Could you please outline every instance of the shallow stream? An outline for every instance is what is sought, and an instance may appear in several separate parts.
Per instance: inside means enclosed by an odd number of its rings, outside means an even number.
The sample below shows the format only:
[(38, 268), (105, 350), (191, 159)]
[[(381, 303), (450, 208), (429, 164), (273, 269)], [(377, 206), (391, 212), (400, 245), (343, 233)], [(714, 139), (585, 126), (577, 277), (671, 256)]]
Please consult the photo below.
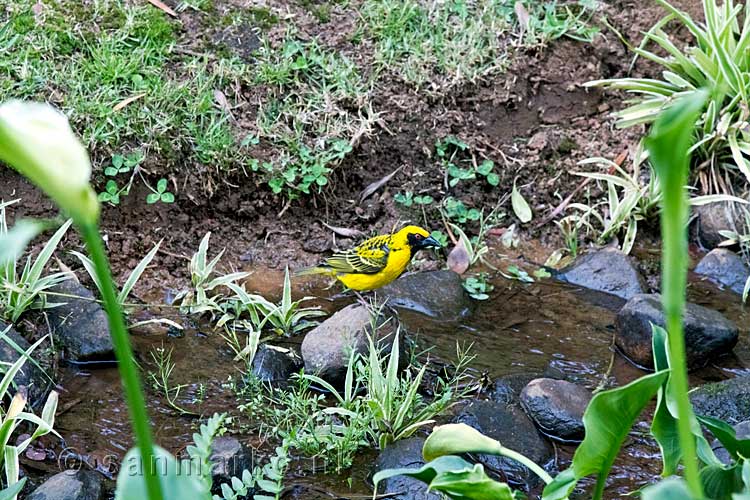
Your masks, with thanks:
[[(472, 367), (487, 380), (513, 374), (539, 374), (551, 372), (592, 389), (603, 383), (613, 386), (627, 383), (644, 373), (612, 349), (615, 314), (624, 302), (616, 297), (581, 289), (551, 280), (528, 284), (497, 277), (492, 280), (496, 287), (489, 300), (478, 303), (473, 314), (457, 325), (437, 322), (419, 314), (405, 311), (400, 315), (409, 332), (416, 333), (420, 347), (433, 347), (432, 353), (445, 360), (456, 359), (456, 343), (473, 344), (474, 361)], [(104, 472), (115, 470), (118, 460), (131, 445), (130, 429), (115, 367), (70, 366), (64, 369), (63, 389), (56, 428), (65, 439), (68, 449), (66, 457), (81, 457), (91, 466)], [(134, 338), (140, 361), (151, 367), (149, 351), (157, 347), (173, 348), (175, 382), (187, 384), (178, 401), (206, 416), (236, 408), (236, 400), (225, 383), (230, 376), (238, 377), (240, 366), (232, 360), (232, 354), (218, 333), (194, 324), (178, 335), (165, 335), (165, 328), (154, 328), (151, 333), (140, 331)], [(718, 289), (692, 276), (687, 296), (690, 301), (719, 310), (740, 327), (740, 339), (733, 355), (717, 360), (715, 364), (690, 375), (692, 386), (750, 372), (750, 342), (748, 338), (748, 315), (738, 296)], [(370, 498), (371, 490), (367, 480), (375, 452), (364, 452), (352, 470), (341, 476), (310, 475), (302, 465), (292, 469), (287, 499)], [(660, 469), (657, 446), (648, 437), (648, 424), (642, 421), (634, 429), (626, 443), (611, 475), (607, 498), (615, 498), (657, 479)], [(178, 415), (149, 389), (149, 405), (156, 441), (171, 452), (180, 453), (190, 441), (198, 420), (194, 417)], [(278, 293), (279, 275), (258, 272), (258, 288)], [(575, 448), (557, 444), (556, 455), (559, 467), (566, 467)], [(324, 297), (331, 296), (332, 290), (306, 288), (299, 293)], [(323, 300), (320, 304), (332, 311), (342, 306), (344, 302)], [(257, 436), (245, 436), (248, 444), (263, 449), (263, 444)], [(164, 291), (158, 291), (152, 299), (164, 298)], [(196, 398), (204, 400), (201, 404), (193, 404)], [(295, 338), (288, 342), (299, 343), (301, 339)]]

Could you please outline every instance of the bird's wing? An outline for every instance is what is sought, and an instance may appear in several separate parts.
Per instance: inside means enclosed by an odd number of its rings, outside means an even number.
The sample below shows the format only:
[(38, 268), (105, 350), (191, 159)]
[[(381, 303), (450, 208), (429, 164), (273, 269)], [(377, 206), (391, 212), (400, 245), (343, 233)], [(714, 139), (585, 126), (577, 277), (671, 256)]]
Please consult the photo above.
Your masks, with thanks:
[(359, 245), (351, 249), (336, 253), (332, 256), (326, 259), (326, 265), (336, 272), (343, 273), (372, 274), (380, 272), (387, 264), (389, 251), (390, 235), (383, 235), (374, 237), (364, 241)]

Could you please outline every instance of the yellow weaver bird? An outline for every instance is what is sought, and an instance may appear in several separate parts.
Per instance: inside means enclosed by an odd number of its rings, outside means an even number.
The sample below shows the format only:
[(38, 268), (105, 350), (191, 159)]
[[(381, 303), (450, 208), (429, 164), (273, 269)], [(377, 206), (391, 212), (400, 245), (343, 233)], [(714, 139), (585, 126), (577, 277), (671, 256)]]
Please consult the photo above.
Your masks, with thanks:
[(431, 236), (429, 232), (419, 226), (408, 226), (393, 234), (375, 236), (348, 250), (335, 253), (324, 261), (321, 265), (297, 271), (296, 275), (326, 274), (336, 278), (348, 288), (357, 291), (367, 291), (376, 289), (393, 281), (403, 273), (414, 254), (421, 249), (430, 247), (441, 248), (440, 243)]

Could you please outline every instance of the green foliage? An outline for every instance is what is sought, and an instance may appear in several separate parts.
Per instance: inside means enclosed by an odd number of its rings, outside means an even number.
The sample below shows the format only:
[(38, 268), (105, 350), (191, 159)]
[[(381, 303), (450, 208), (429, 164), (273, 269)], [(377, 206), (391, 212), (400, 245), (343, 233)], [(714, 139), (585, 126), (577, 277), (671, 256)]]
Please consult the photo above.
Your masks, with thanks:
[(434, 201), (434, 197), (427, 195), (417, 195), (416, 197), (412, 191), (407, 191), (403, 193), (398, 193), (394, 196), (394, 200), (405, 207), (410, 207), (415, 204), (421, 206), (426, 206), (432, 204)]
[(476, 275), (468, 277), (464, 280), (463, 285), (464, 289), (469, 293), (469, 296), (476, 300), (485, 300), (489, 299), (489, 293), (494, 290), (494, 286), (487, 281), (487, 273), (480, 273)]
[[(117, 301), (121, 307), (125, 306), (133, 289), (159, 250), (163, 240), (160, 240), (141, 260), (135, 268), (131, 272), (122, 287), (117, 294)], [(76, 251), (70, 251), (81, 263), (101, 294), (102, 286), (97, 275), (93, 261), (85, 255)]]
[[(71, 221), (66, 221), (45, 244), (34, 260), (29, 254), (26, 259), (22, 269), (19, 269), (21, 252), (18, 248), (10, 254), (7, 259), (0, 261), (0, 315), (14, 324), (24, 313), (32, 309), (41, 309), (55, 307), (58, 303), (48, 303), (45, 292), (66, 280), (71, 276), (63, 272), (44, 275), (44, 271), (55, 250), (71, 225)], [(14, 202), (0, 203), (0, 241), (5, 242), (7, 237), (13, 233), (7, 227), (5, 207)], [(31, 239), (27, 238), (23, 246)]]
[(207, 232), (201, 241), (198, 250), (192, 257), (188, 267), (191, 275), (192, 289), (182, 292), (175, 298), (175, 302), (179, 302), (182, 312), (192, 314), (210, 313), (212, 316), (222, 311), (221, 303), (222, 297), (217, 290), (222, 287), (226, 287), (235, 282), (248, 276), (248, 272), (237, 272), (213, 277), (216, 273), (216, 268), (225, 250), (223, 250), (211, 260), (208, 259), (208, 249), (211, 233)]
[(267, 97), (261, 102), (257, 115), (258, 137), (278, 148), (283, 152), (277, 157), (262, 162), (256, 161), (250, 163), (251, 169), (264, 175), (272, 191), (293, 198), (319, 191), (328, 183), (331, 172), (352, 150), (353, 146), (363, 134), (368, 134), (375, 119), (370, 102), (369, 90), (355, 65), (346, 57), (326, 49), (315, 41), (301, 42), (291, 30), (278, 47), (272, 47), (267, 41), (258, 52), (254, 81), (267, 89)]
[(481, 217), (481, 210), (474, 208), (467, 208), (461, 200), (449, 196), (443, 199), (441, 206), (442, 211), (447, 219), (455, 222), (459, 224), (464, 224), (470, 221), (478, 221)]
[(159, 202), (165, 203), (169, 204), (174, 202), (175, 198), (174, 194), (168, 191), (168, 185), (166, 179), (162, 178), (157, 183), (156, 189), (154, 189), (149, 186), (148, 187), (153, 191), (148, 195), (146, 200), (148, 204), (153, 204)]
[(145, 158), (144, 154), (140, 150), (126, 155), (116, 154), (112, 156), (111, 165), (104, 169), (105, 176), (114, 177), (120, 174), (131, 172), (131, 170), (135, 170)]
[[(695, 164), (726, 165), (733, 162), (746, 179), (750, 182), (750, 161), (747, 157), (750, 151), (750, 139), (744, 125), (747, 117), (750, 62), (745, 55), (750, 39), (750, 6), (738, 4), (732, 0), (719, 5), (713, 0), (703, 0), (705, 23), (698, 22), (665, 0), (656, 0), (669, 14), (649, 30), (641, 45), (633, 49), (636, 55), (654, 62), (663, 68), (662, 79), (625, 78), (595, 81), (586, 84), (624, 90), (640, 96), (630, 101), (631, 106), (616, 113), (619, 126), (624, 127), (653, 122), (676, 98), (693, 93), (702, 87), (711, 88), (711, 95), (705, 103), (692, 131), (697, 140), (693, 148)], [(692, 36), (694, 45), (683, 48), (678, 47), (663, 30), (670, 20), (675, 20), (685, 27)], [(648, 44), (653, 42), (657, 47), (653, 50), (647, 50)]]
[[(53, 391), (49, 394), (42, 410), (41, 417), (29, 412), (24, 411), (27, 404), (26, 391), (19, 391), (11, 398), (9, 393), (14, 378), (37, 347), (46, 340), (48, 336), (44, 336), (22, 353), (15, 362), (3, 368), (3, 377), (0, 381), (0, 400), (6, 401), (10, 398), (9, 404), (0, 414), (0, 462), (4, 467), (4, 478), (0, 480), (0, 487), (4, 488), (0, 493), (0, 498), (11, 500), (15, 500), (17, 495), (23, 487), (26, 478), (19, 480), (19, 458), (33, 441), (51, 432), (60, 437), (53, 429), (58, 400), (58, 393)], [(23, 440), (17, 441), (15, 445), (9, 444), (13, 435), (19, 427), (25, 424), (35, 426), (34, 431)], [(0, 332), (0, 341), (8, 341), (6, 334), (10, 326), (4, 332)]]
[[(237, 59), (211, 58), (175, 53), (179, 24), (149, 4), (104, 0), (84, 9), (78, 1), (66, 0), (45, 4), (42, 16), (33, 14), (34, 0), (21, 0), (5, 7), (9, 22), (0, 32), (0, 44), (7, 56), (0, 63), (0, 98), (46, 99), (51, 95), (59, 96), (56, 100), (82, 135), (87, 146), (115, 159), (114, 152), (149, 137), (148, 153), (157, 155), (165, 168), (181, 172), (190, 161), (203, 163), (217, 169), (228, 169), (244, 153), (235, 143), (226, 111), (215, 105), (214, 90), (226, 88), (244, 73), (244, 64)], [(118, 104), (137, 96), (135, 100), (115, 109)], [(25, 19), (30, 19), (34, 29), (28, 29)]]
[(180, 384), (174, 385), (171, 379), (176, 365), (172, 360), (172, 355), (173, 349), (167, 350), (162, 346), (154, 349), (150, 352), (151, 358), (156, 368), (156, 372), (149, 372), (149, 376), (153, 389), (157, 392), (162, 394), (168, 405), (180, 415), (197, 415), (193, 412), (186, 410), (178, 404), (178, 399), (182, 390), (187, 386)]

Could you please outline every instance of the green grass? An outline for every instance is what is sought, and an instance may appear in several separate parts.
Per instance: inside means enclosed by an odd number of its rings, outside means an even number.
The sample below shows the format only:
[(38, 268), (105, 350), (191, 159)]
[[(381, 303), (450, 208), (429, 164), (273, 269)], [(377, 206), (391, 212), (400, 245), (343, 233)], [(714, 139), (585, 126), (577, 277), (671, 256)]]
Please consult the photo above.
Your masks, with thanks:
[(248, 166), (254, 171), (266, 172), (268, 183), (274, 193), (283, 193), (290, 198), (318, 191), (328, 183), (330, 173), (351, 150), (359, 138), (369, 133), (375, 120), (370, 99), (370, 91), (367, 83), (354, 63), (346, 57), (323, 47), (315, 41), (303, 42), (297, 39), (293, 31), (289, 31), (281, 44), (276, 48), (267, 43), (259, 50), (256, 68), (254, 72), (254, 82), (266, 91), (257, 113), (258, 139), (268, 143), (280, 152), (275, 157), (263, 160), (251, 159)]
[[(169, 166), (175, 166), (186, 157), (219, 169), (228, 169), (238, 154), (228, 115), (214, 103), (214, 90), (226, 88), (230, 82), (241, 76), (244, 66), (236, 59), (207, 60), (193, 56), (184, 56), (175, 52), (179, 25), (150, 5), (135, 6), (114, 0), (106, 0), (84, 7), (77, 2), (64, 0), (59, 3), (45, 4), (41, 14), (35, 18), (31, 1), (25, 0), (4, 8), (9, 21), (0, 29), (0, 44), (6, 55), (0, 62), (0, 101), (12, 98), (49, 100), (67, 114), (89, 148), (95, 151), (95, 159), (111, 155), (133, 145), (139, 145), (147, 155), (156, 155)], [(142, 94), (138, 99), (118, 110), (114, 108), (124, 100)]]

